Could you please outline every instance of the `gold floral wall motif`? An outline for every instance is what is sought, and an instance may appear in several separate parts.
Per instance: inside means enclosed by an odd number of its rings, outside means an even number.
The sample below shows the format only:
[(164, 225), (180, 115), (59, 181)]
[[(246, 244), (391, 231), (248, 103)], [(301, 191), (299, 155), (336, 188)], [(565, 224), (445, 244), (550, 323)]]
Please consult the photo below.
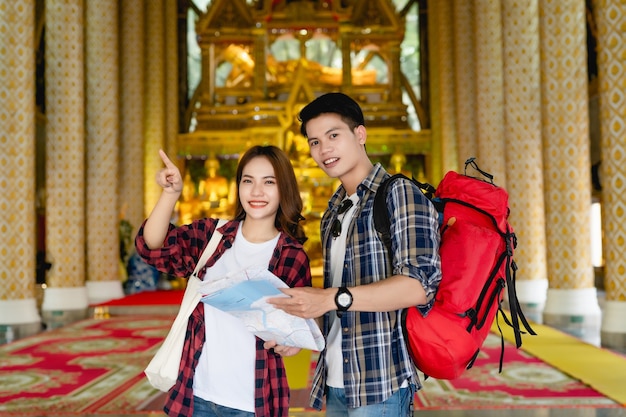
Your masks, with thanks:
[[(579, 46), (585, 44), (585, 12), (583, 3), (573, 0), (564, 1), (542, 0), (540, 5), (542, 92), (543, 114), (542, 127), (546, 215), (547, 261), (550, 287), (557, 289), (585, 289), (594, 287), (593, 272), (590, 257), (590, 213), (591, 195), (589, 145), (588, 83), (586, 71), (586, 49)], [(557, 103), (568, 103), (564, 107)]]
[[(34, 27), (34, 1), (5, 4), (0, 14), (0, 66), (0, 152), (0, 158), (3, 174), (0, 184), (0, 209), (3, 214), (0, 220), (1, 235), (0, 244), (0, 300), (20, 300), (32, 298), (35, 281), (31, 275), (35, 268), (36, 251), (35, 232), (36, 223), (35, 214), (35, 179), (32, 174), (35, 168), (35, 109), (33, 99), (35, 91), (33, 72), (35, 67), (34, 56), (31, 49), (34, 42), (34, 31), (21, 29)], [(17, 66), (21, 71), (14, 71)]]
[(47, 1), (45, 13), (47, 22), (45, 34), (46, 52), (46, 187), (46, 244), (47, 258), (53, 266), (46, 276), (51, 287), (81, 287), (85, 283), (85, 170), (84, 75), (83, 1), (72, 0), (63, 2)]
[(594, 4), (596, 12), (598, 42), (601, 46), (598, 57), (601, 131), (601, 172), (603, 208), (603, 226), (605, 247), (606, 281), (607, 300), (625, 302), (626, 298), (626, 165), (626, 96), (624, 88), (626, 84), (626, 46), (623, 35), (626, 22), (626, 10), (624, 3), (619, 7), (606, 0), (596, 0)]
[[(518, 245), (515, 255), (519, 268), (518, 277), (525, 280), (547, 280), (546, 260), (544, 196), (541, 121), (537, 115), (541, 113), (541, 94), (539, 48), (539, 12), (536, 0), (526, 0), (522, 1), (506, 0), (503, 4), (503, 26), (504, 92), (504, 98), (507, 186), (511, 211), (511, 223), (515, 230), (518, 238)], [(540, 300), (544, 297), (536, 297), (534, 301)]]

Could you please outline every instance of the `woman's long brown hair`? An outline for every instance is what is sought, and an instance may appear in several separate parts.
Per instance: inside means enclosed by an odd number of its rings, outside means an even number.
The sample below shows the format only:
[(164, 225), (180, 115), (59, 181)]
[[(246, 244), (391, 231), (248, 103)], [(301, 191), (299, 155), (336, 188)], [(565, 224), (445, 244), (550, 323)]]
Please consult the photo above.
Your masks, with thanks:
[(305, 242), (307, 238), (304, 229), (300, 223), (304, 219), (301, 214), (303, 205), (294, 171), (290, 161), (286, 154), (278, 147), (272, 145), (262, 146), (258, 145), (252, 147), (246, 151), (239, 161), (236, 174), (237, 196), (235, 210), (235, 220), (244, 220), (246, 215), (239, 197), (239, 188), (242, 177), (243, 168), (253, 159), (257, 157), (263, 157), (267, 158), (273, 167), (279, 191), (279, 206), (275, 220), (275, 227), (279, 230), (283, 231), (301, 243)]

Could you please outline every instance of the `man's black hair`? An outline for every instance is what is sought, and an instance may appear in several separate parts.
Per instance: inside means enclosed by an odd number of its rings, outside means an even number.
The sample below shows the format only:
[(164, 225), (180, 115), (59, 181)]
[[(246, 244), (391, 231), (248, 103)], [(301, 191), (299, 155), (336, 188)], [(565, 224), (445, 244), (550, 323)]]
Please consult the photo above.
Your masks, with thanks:
[(323, 94), (305, 106), (300, 112), (298, 117), (301, 123), (301, 133), (304, 137), (308, 137), (306, 130), (306, 123), (324, 113), (331, 113), (338, 114), (345, 123), (352, 129), (365, 124), (363, 113), (361, 108), (357, 102), (350, 97), (342, 93), (336, 92)]

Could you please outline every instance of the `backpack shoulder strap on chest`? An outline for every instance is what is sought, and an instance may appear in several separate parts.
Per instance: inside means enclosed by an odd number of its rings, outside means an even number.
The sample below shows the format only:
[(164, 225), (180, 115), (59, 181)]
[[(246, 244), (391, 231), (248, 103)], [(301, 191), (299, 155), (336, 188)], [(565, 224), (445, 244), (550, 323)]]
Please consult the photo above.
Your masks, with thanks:
[(424, 193), (430, 201), (434, 195), (435, 189), (432, 185), (425, 183), (421, 183), (414, 178), (410, 178), (403, 174), (399, 173), (386, 178), (379, 186), (374, 197), (373, 214), (373, 219), (375, 228), (379, 234), (382, 241), (391, 253), (391, 240), (390, 229), (391, 221), (388, 213), (386, 199), (391, 184), (397, 179), (405, 179), (412, 182), (417, 185), (420, 190)]

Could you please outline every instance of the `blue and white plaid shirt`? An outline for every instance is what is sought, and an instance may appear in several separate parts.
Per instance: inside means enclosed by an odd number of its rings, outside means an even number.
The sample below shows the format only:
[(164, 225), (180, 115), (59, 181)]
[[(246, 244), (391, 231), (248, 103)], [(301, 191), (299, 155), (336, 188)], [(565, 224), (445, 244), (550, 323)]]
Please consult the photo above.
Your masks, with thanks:
[[(389, 259), (387, 252), (374, 227), (373, 214), (374, 195), (382, 181), (390, 175), (377, 163), (369, 175), (357, 188), (359, 204), (347, 231), (346, 248), (342, 285), (349, 287), (377, 282), (393, 275), (404, 275), (420, 280), (426, 292), (427, 304), (417, 307), (425, 316), (432, 306), (437, 288), (441, 278), (441, 267), (439, 255), (439, 235), (436, 210), (417, 187), (408, 181), (395, 181), (389, 188), (387, 203), (391, 225), (393, 260)], [(418, 374), (409, 356), (401, 327), (401, 310), (386, 312), (346, 312), (341, 316), (344, 385), (348, 407), (357, 407), (383, 402), (399, 389), (405, 381), (420, 387)], [(321, 235), (323, 250), (324, 265), (330, 265), (331, 225), (337, 215), (338, 207), (347, 194), (341, 185), (330, 200), (328, 209), (321, 220)], [(314, 378), (310, 405), (321, 410), (326, 385), (325, 350), (320, 356)], [(327, 266), (324, 270), (325, 288), (333, 285), (330, 270)], [(323, 319), (323, 332), (327, 337), (330, 327), (329, 313)]]

